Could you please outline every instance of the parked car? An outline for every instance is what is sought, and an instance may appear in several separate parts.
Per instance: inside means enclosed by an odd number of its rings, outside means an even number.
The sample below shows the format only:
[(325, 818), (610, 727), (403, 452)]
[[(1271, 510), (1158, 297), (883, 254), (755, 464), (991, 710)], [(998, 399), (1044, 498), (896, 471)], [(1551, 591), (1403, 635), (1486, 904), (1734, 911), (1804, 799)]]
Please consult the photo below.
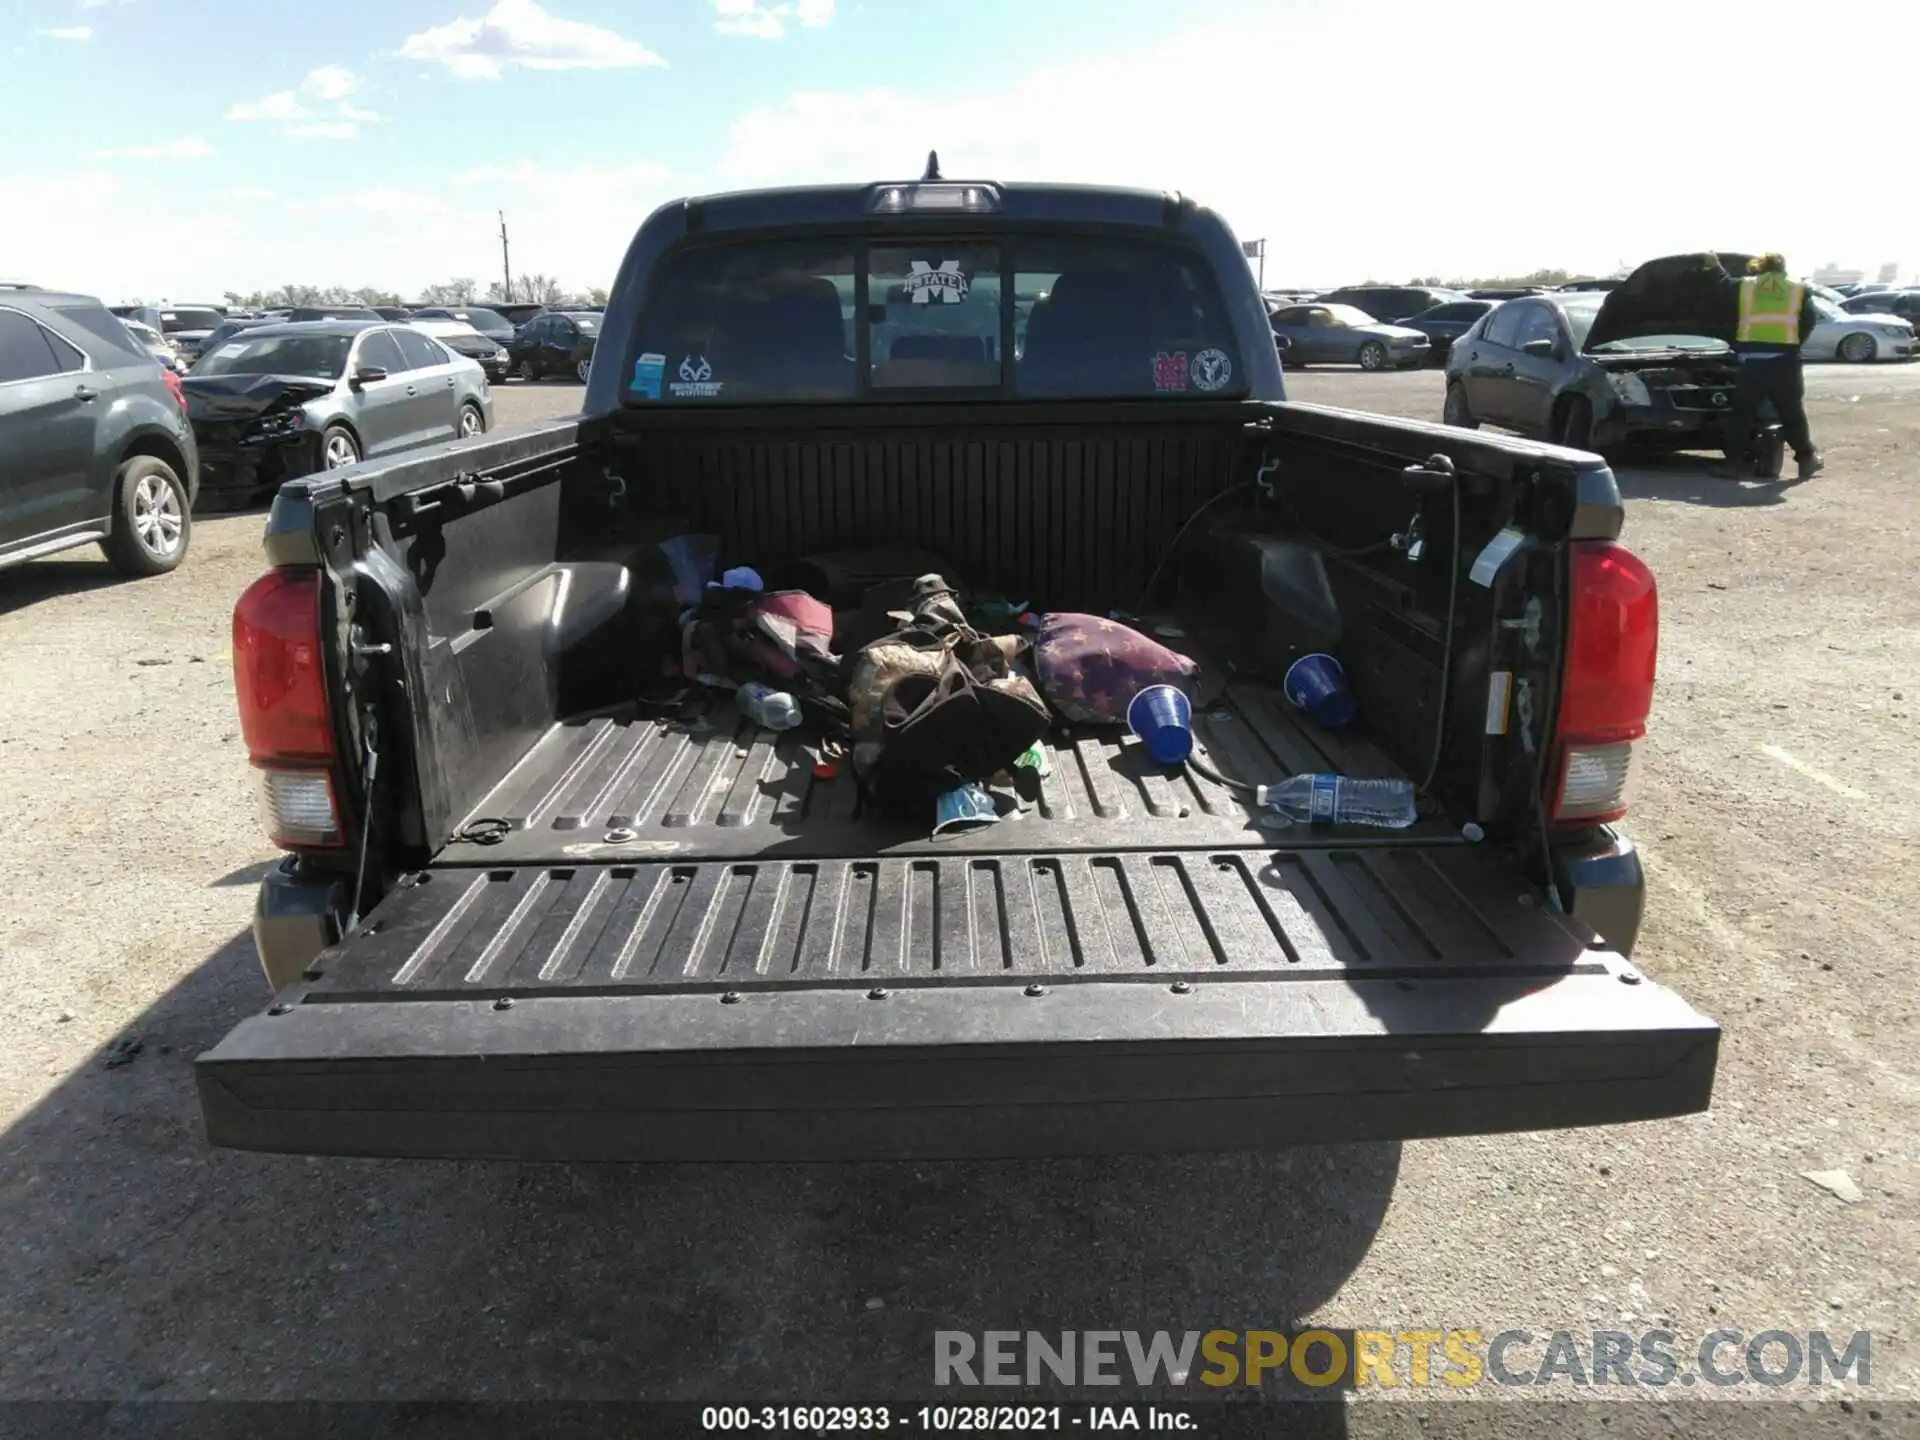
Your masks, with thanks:
[[(1283, 379), (1241, 247), (1214, 211), (1155, 192), (1032, 185), (889, 185), (719, 195), (662, 205), (634, 237), (582, 415), (400, 457), (353, 486), (332, 475), (294, 482), (266, 521), (266, 567), (232, 613), (238, 727), (284, 861), (262, 881), (253, 933), (274, 992), (193, 1063), (207, 1136), (213, 1145), (282, 1152), (560, 1162), (871, 1160), (1199, 1151), (1621, 1123), (1706, 1109), (1720, 1030), (1629, 958), (1646, 893), (1639, 854), (1620, 831), (1634, 746), (1653, 723), (1659, 600), (1651, 570), (1619, 541), (1627, 516), (1613, 473), (1594, 456), (1285, 399)], [(853, 773), (825, 779), (809, 734), (755, 729), (722, 693), (685, 696), (692, 724), (656, 719), (682, 656), (661, 541), (691, 531), (777, 575), (819, 556), (823, 604), (864, 595), (932, 548), (964, 560), (978, 588), (1094, 615), (1147, 598), (1228, 674), (1190, 768), (1156, 764), (1115, 725), (1057, 725), (1040, 737), (1052, 801), (966, 835), (928, 838), (934, 808), (852, 804)], [(1419, 820), (1391, 832), (1317, 820), (1272, 830), (1257, 789), (1297, 771), (1346, 768), (1426, 778)], [(1339, 647), (1359, 715), (1335, 741), (1280, 695), (1287, 654)], [(842, 307), (956, 253), (964, 299)], [(985, 345), (1015, 325), (1015, 262), (1044, 282), (1021, 349)], [(1245, 495), (1254, 464), (1277, 460), (1284, 505)], [(944, 727), (970, 770), (984, 725)], [(1424, 545), (1392, 544), (1411, 516), (1439, 522)], [(956, 375), (987, 404), (910, 403), (954, 394)], [(1312, 782), (1317, 809), (1338, 804), (1331, 774)]]
[(1609, 292), (1619, 287), (1624, 282), (1617, 278), (1588, 278), (1567, 282), (1557, 287), (1557, 293)]
[(1418, 330), (1379, 322), (1351, 305), (1317, 303), (1271, 308), (1269, 314), (1273, 335), (1285, 341), (1284, 364), (1297, 369), (1311, 364), (1358, 364), (1363, 370), (1376, 371), (1391, 368), (1413, 368), (1426, 364), (1431, 350), (1429, 337)]
[(457, 355), (412, 326), (350, 320), (271, 324), (248, 330), (207, 355), (184, 383), (188, 413), (200, 446), (204, 488), (209, 498), (223, 505), (250, 503), (288, 479), (479, 433), (492, 427), (494, 407), (485, 374), (476, 362)]
[(502, 384), (511, 372), (512, 363), (508, 349), (460, 321), (430, 318), (415, 318), (406, 322), (438, 340), (456, 353), (474, 360), (482, 366), (490, 381)]
[(110, 313), (123, 320), (130, 319), (136, 320), (158, 333), (162, 332), (162, 323), (159, 307), (140, 304), (134, 305), (120, 305), (109, 307)]
[(1532, 294), (1545, 293), (1548, 287), (1535, 285), (1528, 286), (1479, 288), (1471, 289), (1465, 292), (1468, 299), (1479, 300), (1503, 300), (1523, 297)]
[(160, 306), (160, 330), (175, 346), (181, 359), (189, 366), (196, 360), (208, 335), (228, 318), (221, 307), (199, 306)]
[(1871, 292), (1855, 296), (1840, 302), (1839, 308), (1852, 315), (1892, 315), (1920, 324), (1920, 288)]
[(354, 305), (315, 305), (292, 308), (285, 317), (289, 323), (308, 323), (337, 320), (379, 321), (382, 317), (370, 307)]
[(1501, 301), (1494, 299), (1469, 299), (1443, 303), (1401, 322), (1402, 327), (1421, 332), (1428, 337), (1431, 347), (1431, 359), (1436, 363), (1444, 362), (1453, 342)]
[(543, 304), (532, 303), (508, 302), (492, 304), (488, 307), (510, 322), (517, 330), (537, 316), (546, 312), (549, 307)]
[(152, 576), (175, 569), (188, 552), (198, 479), (197, 448), (186, 418), (181, 379), (162, 366), (96, 298), (29, 287), (0, 289), (0, 506), (0, 568), (87, 543), (99, 543), (113, 567), (127, 575)]
[(602, 319), (598, 313), (550, 311), (533, 319), (515, 336), (509, 348), (516, 372), (523, 380), (536, 381), (552, 374), (570, 375), (585, 383)]
[[(1729, 341), (1734, 316), (1711, 271), (1702, 273), (1698, 254), (1660, 258), (1643, 264), (1610, 293), (1560, 292), (1502, 303), (1454, 343), (1448, 363), (1443, 418), (1447, 424), (1471, 429), (1484, 421), (1577, 449), (1607, 451), (1629, 444), (1664, 450), (1726, 449), (1738, 373)], [(1783, 454), (1777, 435), (1770, 435), (1755, 464), (1756, 475), (1778, 475)], [(1743, 273), (1748, 256), (1728, 254), (1719, 258), (1730, 273)]]
[(459, 321), (502, 346), (507, 346), (515, 337), (516, 327), (510, 320), (489, 308), (474, 306), (459, 307), (429, 307), (412, 310), (409, 319), (438, 319)]
[(1438, 305), (1468, 298), (1463, 293), (1449, 288), (1414, 286), (1359, 285), (1333, 290), (1314, 297), (1315, 303), (1347, 305), (1358, 309), (1376, 321), (1392, 324)]
[(240, 332), (273, 322), (267, 319), (234, 317), (224, 322), (208, 335), (201, 347), (201, 357), (216, 349)]
[(165, 369), (173, 373), (184, 374), (189, 367), (172, 342), (157, 330), (137, 319), (123, 318), (120, 322), (139, 345)]
[(1866, 363), (1878, 360), (1907, 360), (1915, 357), (1915, 320), (1894, 313), (1871, 310), (1861, 314), (1843, 309), (1816, 295), (1812, 302), (1822, 321), (1802, 342), (1802, 357), (1811, 360), (1838, 360), (1854, 363)]

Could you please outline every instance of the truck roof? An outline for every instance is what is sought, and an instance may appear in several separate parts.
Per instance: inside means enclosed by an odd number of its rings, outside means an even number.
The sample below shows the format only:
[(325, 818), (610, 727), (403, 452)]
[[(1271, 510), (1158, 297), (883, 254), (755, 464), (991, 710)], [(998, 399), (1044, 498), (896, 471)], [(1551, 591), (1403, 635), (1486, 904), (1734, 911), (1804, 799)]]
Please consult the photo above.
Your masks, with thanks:
[[(725, 192), (671, 201), (654, 214), (658, 219), (675, 210), (685, 211), (689, 230), (739, 230), (786, 224), (810, 225), (861, 222), (884, 213), (894, 220), (923, 219), (936, 222), (975, 217), (1017, 221), (1030, 219), (1143, 227), (1159, 227), (1195, 203), (1177, 192), (1109, 186), (1023, 182), (1006, 183), (981, 179), (899, 180), (854, 184), (799, 186)], [(917, 188), (960, 192), (977, 189), (993, 200), (991, 209), (946, 208), (908, 213), (878, 211), (875, 200), (887, 189), (907, 191)]]

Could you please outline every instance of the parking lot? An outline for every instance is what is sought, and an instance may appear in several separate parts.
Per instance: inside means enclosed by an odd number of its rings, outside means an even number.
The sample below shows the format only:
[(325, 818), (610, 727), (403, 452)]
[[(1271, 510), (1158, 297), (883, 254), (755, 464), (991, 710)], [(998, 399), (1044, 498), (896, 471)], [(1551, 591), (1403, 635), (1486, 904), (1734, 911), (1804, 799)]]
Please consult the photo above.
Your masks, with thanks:
[[(1732, 484), (1692, 457), (1621, 474), (1629, 543), (1658, 574), (1663, 604), (1659, 697), (1629, 823), (1650, 871), (1650, 908), (1637, 958), (1726, 1028), (1714, 1108), (1679, 1121), (1609, 1129), (1146, 1161), (694, 1169), (318, 1161), (208, 1150), (192, 1089), (191, 1059), (266, 999), (247, 929), (255, 881), (269, 863), (234, 719), (226, 636), (232, 600), (259, 569), (259, 514), (201, 521), (186, 565), (157, 581), (123, 582), (89, 549), (0, 573), (0, 860), (12, 899), (0, 917), (0, 1096), (6, 1130), (0, 1153), (0, 1382), (8, 1396), (96, 1398), (780, 1398), (846, 1401), (926, 1392), (935, 1329), (1366, 1327), (1873, 1331), (1872, 1394), (1913, 1397), (1920, 1266), (1915, 1148), (1920, 1066), (1914, 1047), (1920, 908), (1907, 895), (1920, 865), (1920, 367), (1809, 367), (1809, 414), (1829, 467), (1816, 481)], [(1441, 374), (1316, 371), (1287, 377), (1294, 398), (1438, 420)], [(498, 424), (517, 424), (578, 406), (578, 385), (496, 386)], [(1850, 1204), (1801, 1176), (1843, 1169), (1863, 1194)]]

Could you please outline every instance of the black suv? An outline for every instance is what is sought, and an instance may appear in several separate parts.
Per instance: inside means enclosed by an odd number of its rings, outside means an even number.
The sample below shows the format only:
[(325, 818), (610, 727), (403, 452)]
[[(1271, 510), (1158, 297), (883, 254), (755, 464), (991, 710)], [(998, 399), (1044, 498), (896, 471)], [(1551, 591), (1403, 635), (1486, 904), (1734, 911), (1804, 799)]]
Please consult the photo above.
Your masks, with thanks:
[(1314, 297), (1314, 304), (1349, 304), (1382, 323), (1397, 323), (1438, 305), (1467, 299), (1463, 293), (1451, 289), (1421, 286), (1361, 285), (1341, 288)]
[(175, 569), (188, 551), (199, 464), (179, 378), (161, 367), (97, 299), (28, 287), (0, 287), (0, 568), (87, 543), (99, 543), (117, 570), (147, 577)]

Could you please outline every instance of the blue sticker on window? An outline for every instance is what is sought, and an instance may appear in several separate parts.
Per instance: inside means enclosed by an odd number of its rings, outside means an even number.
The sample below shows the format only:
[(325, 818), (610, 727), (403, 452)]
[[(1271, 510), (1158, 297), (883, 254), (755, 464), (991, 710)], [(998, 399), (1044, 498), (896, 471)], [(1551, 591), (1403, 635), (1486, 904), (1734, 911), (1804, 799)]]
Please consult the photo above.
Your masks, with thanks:
[(636, 358), (629, 388), (632, 392), (650, 399), (660, 399), (665, 365), (665, 355), (657, 353), (646, 353)]

